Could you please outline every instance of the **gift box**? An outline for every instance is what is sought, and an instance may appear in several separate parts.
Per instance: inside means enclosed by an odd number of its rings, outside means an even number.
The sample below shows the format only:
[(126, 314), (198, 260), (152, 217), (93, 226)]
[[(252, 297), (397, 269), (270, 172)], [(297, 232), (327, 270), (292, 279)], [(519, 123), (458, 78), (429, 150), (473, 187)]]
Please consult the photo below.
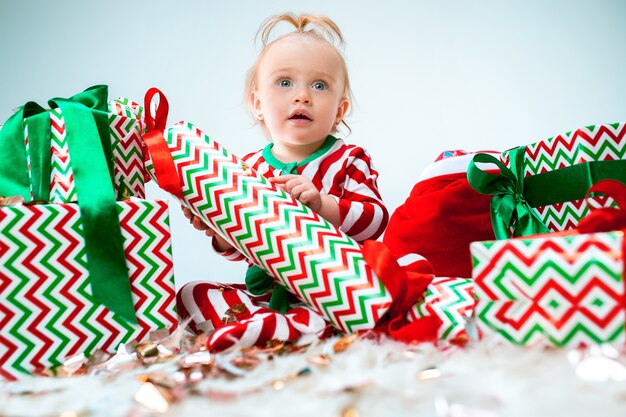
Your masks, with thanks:
[[(120, 343), (146, 339), (151, 331), (161, 329), (173, 330), (177, 325), (168, 211), (167, 202), (132, 199), (115, 203), (122, 232), (125, 262), (130, 278), (130, 287), (137, 323), (133, 324), (116, 313), (92, 295), (93, 276), (89, 273), (84, 237), (83, 217), (77, 203), (57, 204), (23, 205), (0, 207), (0, 376), (10, 380), (26, 373), (37, 373), (59, 365), (68, 357), (82, 353), (88, 356), (99, 349), (112, 353)], [(104, 283), (115, 290), (115, 281)]]
[[(131, 295), (128, 270), (124, 255), (123, 240), (115, 200), (130, 195), (133, 182), (142, 182), (137, 187), (141, 192), (143, 175), (133, 175), (133, 171), (142, 170), (139, 134), (142, 124), (138, 121), (141, 114), (138, 106), (123, 99), (115, 103), (116, 114), (107, 113), (107, 86), (95, 86), (68, 98), (55, 98), (48, 101), (50, 110), (30, 101), (17, 109), (0, 130), (0, 152), (3, 162), (0, 166), (0, 197), (35, 203), (76, 199), (80, 209), (89, 274), (94, 297), (131, 322), (136, 322)], [(113, 164), (116, 158), (122, 161), (136, 161), (125, 168), (123, 163)], [(116, 175), (119, 180), (118, 190), (114, 188)], [(129, 113), (138, 117), (128, 117)]]
[[(109, 101), (106, 116), (108, 123), (108, 139), (110, 143), (110, 157), (112, 161), (115, 193), (118, 200), (130, 197), (145, 198), (144, 178), (146, 174), (143, 162), (141, 135), (143, 131), (143, 108), (137, 104), (125, 98)], [(67, 139), (62, 108), (49, 109), (50, 127), (50, 193), (48, 201), (54, 203), (65, 203), (77, 201), (76, 189), (71, 159)], [(25, 119), (25, 140), (28, 145), (28, 128), (29, 120)], [(29, 148), (27, 154), (32, 155)], [(102, 112), (107, 104), (104, 103)]]
[(578, 234), (551, 234), (495, 241), (475, 242), (471, 244), (473, 267), (474, 290), (477, 301), (475, 314), (477, 329), (482, 336), (494, 335), (519, 345), (545, 344), (559, 347), (601, 343), (624, 343), (625, 326), (625, 290), (623, 278), (624, 266), (624, 236), (622, 231)]
[[(605, 197), (584, 198), (586, 192), (592, 184), (607, 178), (622, 180), (626, 179), (626, 166), (623, 160), (626, 159), (626, 124), (621, 123), (592, 125), (534, 143), (524, 148), (523, 169), (527, 199), (532, 199), (534, 211), (550, 231), (568, 230), (576, 227), (582, 218), (588, 214), (590, 207), (612, 206), (612, 199)], [(511, 167), (512, 150), (501, 155), (503, 159)], [(556, 192), (551, 196), (545, 196), (546, 184)]]
[(406, 318), (409, 323), (425, 317), (438, 317), (441, 323), (438, 330), (438, 336), (440, 340), (456, 343), (465, 343), (470, 339), (467, 331), (469, 322), (473, 314), (475, 302), (473, 289), (474, 284), (471, 279), (455, 277), (435, 277), (428, 286), (424, 296), (424, 300), (416, 304), (408, 311)]
[[(585, 199), (585, 195), (592, 184), (605, 179), (626, 180), (626, 124), (617, 124), (592, 125), (531, 144), (506, 151), (497, 158), (482, 153), (475, 156), (468, 170), (468, 181), (478, 192), (494, 195), (491, 204), (491, 216), (495, 234), (498, 239), (514, 236), (523, 236), (551, 231), (560, 231), (574, 229), (588, 213), (591, 207), (607, 207), (613, 205), (612, 199), (605, 196)], [(500, 174), (488, 173), (478, 166), (484, 163), (498, 167)]]
[(317, 214), (252, 169), (243, 161), (232, 154), (212, 138), (190, 123), (180, 122), (166, 130), (167, 101), (157, 89), (151, 89), (146, 96), (144, 107), (150, 109), (150, 103), (155, 95), (161, 95), (154, 122), (150, 111), (146, 115), (146, 123), (149, 131), (143, 138), (149, 151), (150, 160), (146, 161), (146, 168), (162, 189), (169, 192), (240, 252), (253, 264), (264, 270), (285, 288), (343, 332), (354, 332), (374, 328), (384, 315), (394, 316), (400, 312), (405, 313), (417, 300), (427, 285), (418, 279), (405, 278), (399, 266), (389, 259), (374, 263), (388, 269), (380, 273), (372, 268), (366, 258), (389, 255), (374, 242), (361, 248), (358, 243)]

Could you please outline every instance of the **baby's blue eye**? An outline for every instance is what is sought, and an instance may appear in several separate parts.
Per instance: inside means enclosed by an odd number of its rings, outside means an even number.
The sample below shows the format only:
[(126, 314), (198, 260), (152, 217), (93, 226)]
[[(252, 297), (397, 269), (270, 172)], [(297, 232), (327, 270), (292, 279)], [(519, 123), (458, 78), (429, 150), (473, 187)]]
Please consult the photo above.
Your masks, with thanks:
[(279, 81), (279, 85), (282, 87), (289, 87), (293, 85), (290, 80), (287, 79), (283, 79)]
[(320, 90), (320, 91), (328, 89), (325, 83), (321, 82), (317, 82), (312, 85), (313, 89)]

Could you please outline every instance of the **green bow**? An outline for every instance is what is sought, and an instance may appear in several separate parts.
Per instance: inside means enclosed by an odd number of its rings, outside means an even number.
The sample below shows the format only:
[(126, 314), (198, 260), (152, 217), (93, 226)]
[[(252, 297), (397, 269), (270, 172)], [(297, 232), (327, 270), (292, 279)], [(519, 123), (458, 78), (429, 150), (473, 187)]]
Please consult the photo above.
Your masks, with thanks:
[[(523, 155), (523, 148), (517, 148), (511, 152), (511, 164), (514, 170), (510, 170), (491, 154), (479, 154), (475, 155), (469, 165), (467, 176), (469, 184), (476, 190), (482, 194), (493, 195), (490, 211), (492, 225), (496, 239), (506, 239), (510, 237), (512, 228), (514, 237), (550, 232), (537, 216), (524, 196)], [(500, 174), (493, 174), (483, 171), (475, 165), (478, 163), (489, 163), (494, 164), (500, 169)]]
[[(89, 274), (93, 296), (112, 311), (134, 324), (136, 320), (117, 209), (113, 184), (113, 162), (110, 139), (107, 109), (107, 86), (98, 85), (69, 98), (56, 98), (47, 102), (51, 108), (60, 108), (65, 122), (66, 136), (83, 225)], [(30, 197), (32, 177), (32, 193), (34, 199), (48, 201), (50, 184), (50, 113), (34, 102), (29, 102), (20, 108), (6, 123), (0, 131), (0, 147), (4, 160), (0, 167), (0, 195), (9, 196), (20, 195), (28, 201)], [(23, 122), (28, 128), (31, 173), (29, 177), (28, 161), (23, 134)]]

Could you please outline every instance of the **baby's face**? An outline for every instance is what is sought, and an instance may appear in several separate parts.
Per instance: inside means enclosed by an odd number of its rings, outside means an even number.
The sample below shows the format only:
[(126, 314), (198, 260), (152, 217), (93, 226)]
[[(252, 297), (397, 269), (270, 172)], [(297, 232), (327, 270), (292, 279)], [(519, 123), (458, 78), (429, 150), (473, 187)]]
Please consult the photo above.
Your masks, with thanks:
[(345, 82), (341, 64), (341, 59), (333, 46), (321, 40), (304, 35), (293, 35), (281, 39), (270, 46), (259, 65), (257, 76), (257, 87), (254, 93), (254, 110), (262, 119), (274, 143), (288, 146), (299, 145), (308, 145), (316, 149), (314, 145), (320, 145), (341, 119), (348, 107), (348, 103), (344, 96)]

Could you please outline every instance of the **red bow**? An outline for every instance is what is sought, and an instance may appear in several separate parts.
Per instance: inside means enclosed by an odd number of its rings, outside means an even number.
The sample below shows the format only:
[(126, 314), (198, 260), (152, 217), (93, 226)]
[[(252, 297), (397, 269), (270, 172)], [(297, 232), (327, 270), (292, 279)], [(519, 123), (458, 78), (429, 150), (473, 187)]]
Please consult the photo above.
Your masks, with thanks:
[[(151, 157), (154, 168), (155, 174), (159, 187), (167, 191), (182, 200), (183, 196), (182, 190), (174, 162), (163, 134), (166, 124), (169, 107), (167, 99), (161, 91), (153, 87), (148, 90), (144, 98), (145, 114), (145, 119), (147, 131), (142, 138)], [(151, 105), (152, 101), (155, 95), (160, 95), (159, 103), (156, 109), (156, 115), (152, 116)], [(144, 160), (147, 160), (147, 155), (144, 155)]]
[(410, 343), (429, 341), (436, 341), (438, 337), (438, 330), (441, 324), (441, 320), (434, 316), (421, 318), (411, 322), (407, 322), (405, 313), (417, 303), (423, 300), (425, 291), (435, 276), (431, 271), (418, 272), (401, 267), (385, 244), (375, 241), (366, 241), (361, 249), (365, 260), (381, 280), (391, 295), (393, 300), (391, 305), (385, 316), (377, 324), (376, 329), (385, 333), (397, 340)]

